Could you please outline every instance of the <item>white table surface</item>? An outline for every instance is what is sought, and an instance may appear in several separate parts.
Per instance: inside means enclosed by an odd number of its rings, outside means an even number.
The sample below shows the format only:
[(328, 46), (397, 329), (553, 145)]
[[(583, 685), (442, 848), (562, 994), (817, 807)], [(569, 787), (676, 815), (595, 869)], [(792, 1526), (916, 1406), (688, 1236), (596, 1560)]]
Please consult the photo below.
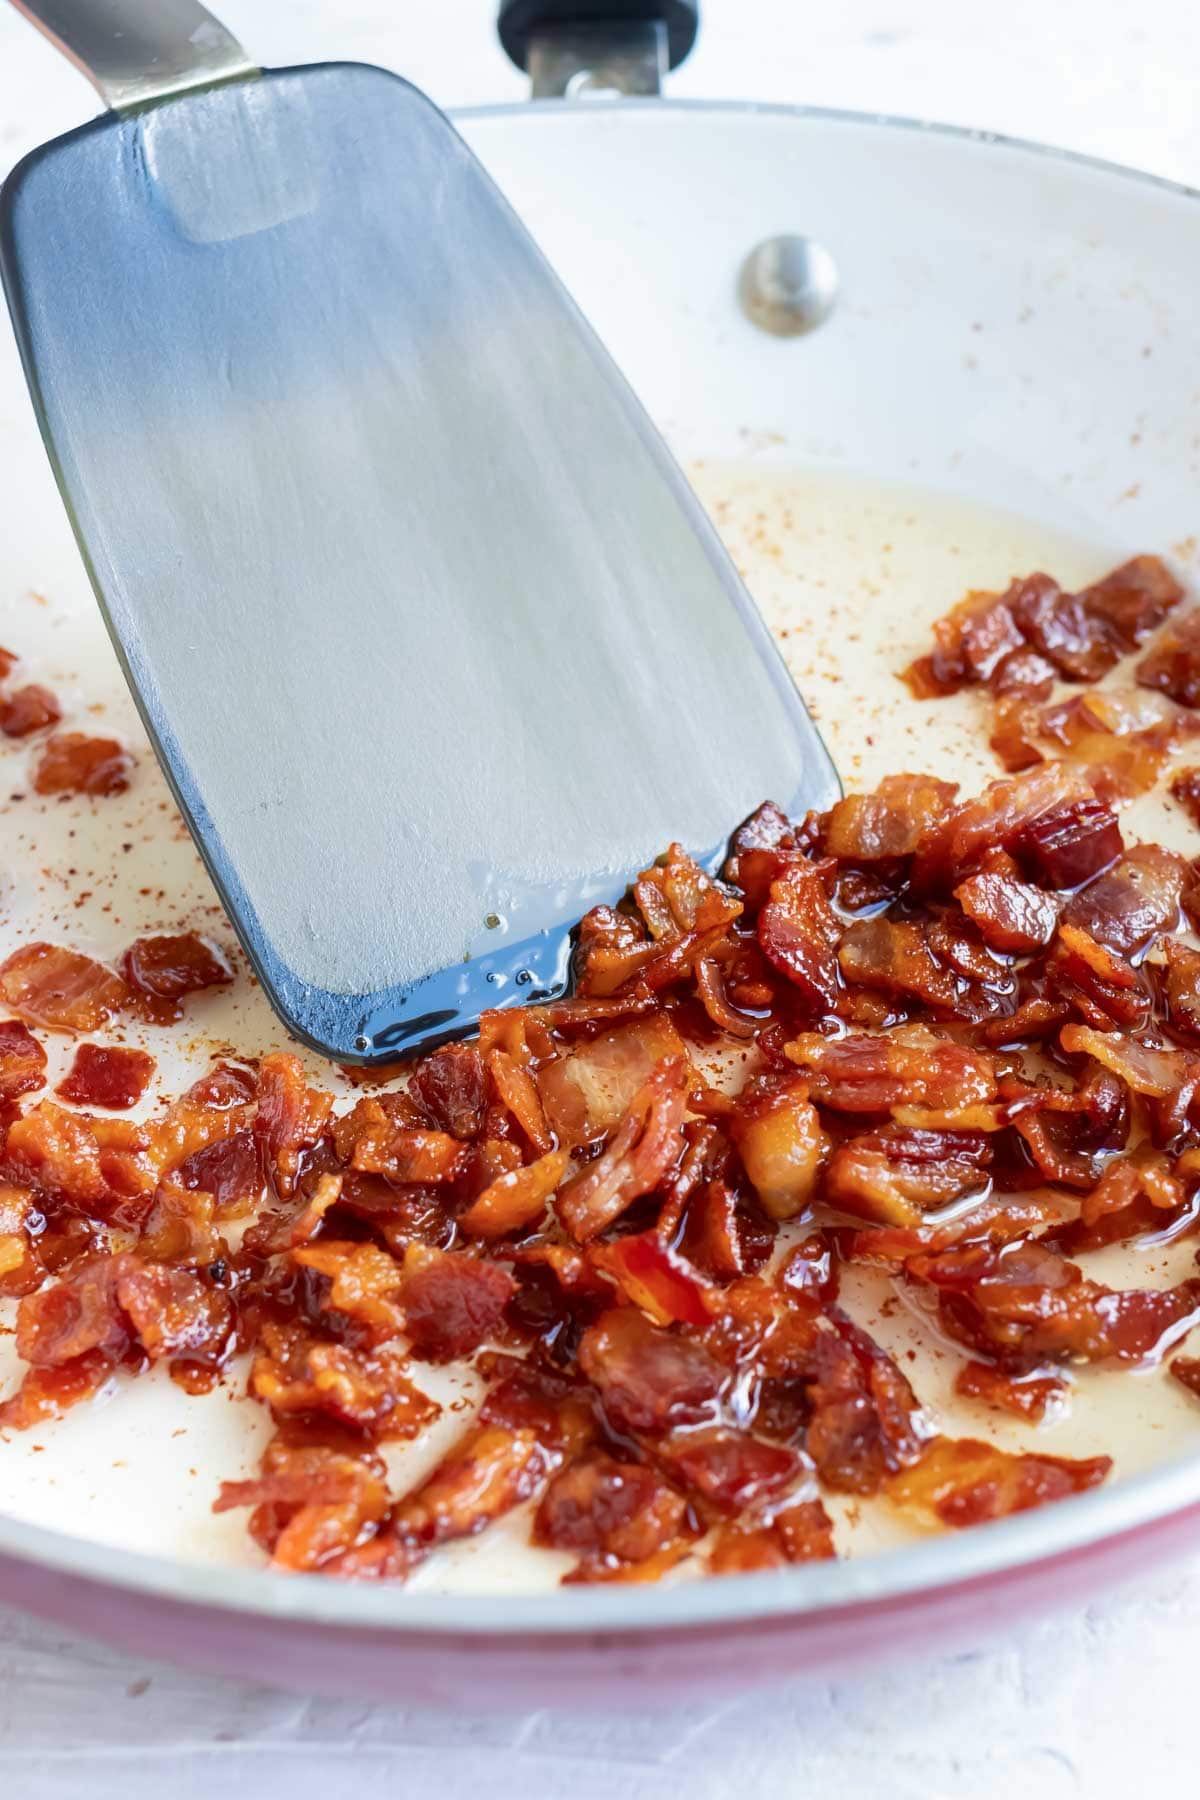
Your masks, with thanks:
[[(1134, 1597), (1098, 1596), (1095, 1604), (930, 1662), (627, 1718), (602, 1714), (452, 1715), (304, 1698), (202, 1678), (115, 1653), (0, 1608), (0, 1797), (6, 1800), (208, 1799), (225, 1790), (259, 1800), (335, 1795), (554, 1800), (760, 1799), (941, 1800), (941, 1796), (1062, 1800), (1187, 1790), (1196, 1771), (1195, 1668), (1200, 1655), (1200, 1545), (1193, 1563), (1164, 1571)], [(753, 97), (928, 116), (1049, 140), (1200, 184), (1200, 9), (1190, 0), (1010, 0), (1002, 7), (970, 0), (703, 0), (706, 21), (697, 53), (671, 85), (677, 94)], [(492, 0), (230, 0), (220, 10), (250, 49), (271, 65), (345, 55), (401, 70), (446, 106), (523, 98), (524, 84), (494, 42)], [(0, 1), (0, 166), (93, 112), (90, 90)]]

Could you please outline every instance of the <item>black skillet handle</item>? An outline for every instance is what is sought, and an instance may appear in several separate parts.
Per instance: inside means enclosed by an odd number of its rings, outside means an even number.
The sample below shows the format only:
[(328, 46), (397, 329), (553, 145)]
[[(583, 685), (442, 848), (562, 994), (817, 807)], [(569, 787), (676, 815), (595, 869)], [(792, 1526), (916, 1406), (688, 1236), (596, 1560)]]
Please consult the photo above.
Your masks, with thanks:
[(519, 68), (526, 69), (529, 37), (536, 29), (549, 25), (595, 25), (663, 22), (667, 26), (669, 67), (673, 69), (683, 62), (694, 46), (699, 26), (699, 0), (502, 0), (499, 10), (498, 31), (505, 51)]

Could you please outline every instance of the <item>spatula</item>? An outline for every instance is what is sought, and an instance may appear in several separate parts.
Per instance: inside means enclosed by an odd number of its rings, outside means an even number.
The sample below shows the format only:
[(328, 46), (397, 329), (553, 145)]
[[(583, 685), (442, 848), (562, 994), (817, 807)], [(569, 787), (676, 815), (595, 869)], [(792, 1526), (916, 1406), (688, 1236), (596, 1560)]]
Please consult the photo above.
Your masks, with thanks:
[(484, 1008), (560, 993), (569, 979), (569, 927), (590, 904), (617, 899), (634, 873), (674, 839), (711, 864), (731, 827), (767, 795), (792, 809), (828, 804), (838, 790), (832, 764), (770, 639), (685, 480), (623, 379), (518, 220), (446, 119), (412, 86), (374, 67), (338, 64), (262, 72), (196, 0), (18, 0), (22, 10), (88, 72), (112, 111), (26, 157), (2, 190), (2, 274), (39, 422), (101, 606), (160, 761), (262, 986), (292, 1034), (344, 1063), (384, 1061), (470, 1028)]

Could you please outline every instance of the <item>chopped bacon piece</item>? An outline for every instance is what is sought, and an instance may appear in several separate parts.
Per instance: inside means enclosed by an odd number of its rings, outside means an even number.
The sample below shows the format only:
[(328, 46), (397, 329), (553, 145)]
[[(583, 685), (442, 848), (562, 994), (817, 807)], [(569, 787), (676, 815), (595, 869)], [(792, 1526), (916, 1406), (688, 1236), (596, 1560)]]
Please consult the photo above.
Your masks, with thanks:
[(210, 942), (193, 931), (171, 935), (139, 938), (124, 952), (121, 971), (134, 997), (149, 1004), (148, 1009), (157, 1022), (169, 1022), (182, 1016), (179, 1002), (189, 994), (211, 988), (228, 986), (234, 978), (225, 956)]
[(1060, 1402), (1068, 1391), (1066, 1382), (1059, 1376), (1013, 1376), (989, 1364), (971, 1360), (960, 1369), (955, 1380), (955, 1392), (962, 1397), (977, 1399), (1021, 1418), (1041, 1423), (1050, 1408)]
[[(328, 1297), (322, 1304), (323, 1308), (361, 1323), (373, 1345), (396, 1336), (405, 1329), (405, 1312), (398, 1299), (403, 1277), (401, 1266), (392, 1256), (375, 1244), (324, 1240), (317, 1244), (299, 1244), (293, 1252), (293, 1261), (302, 1268), (313, 1269), (331, 1282)], [(337, 1178), (324, 1177), (320, 1187), (332, 1186), (334, 1199), (341, 1188)]]
[(251, 1130), (243, 1128), (189, 1155), (178, 1167), (178, 1177), (183, 1187), (207, 1191), (212, 1195), (218, 1212), (224, 1215), (236, 1214), (262, 1193), (265, 1177), (263, 1159), (259, 1142)]
[(799, 1453), (785, 1445), (770, 1443), (738, 1428), (722, 1426), (682, 1432), (661, 1447), (661, 1453), (686, 1488), (722, 1511), (760, 1510), (779, 1500), (796, 1482), (806, 1467)]
[(20, 1386), (0, 1407), (0, 1430), (26, 1430), (59, 1416), (70, 1407), (97, 1394), (113, 1374), (113, 1362), (102, 1350), (90, 1350), (71, 1360), (52, 1366), (33, 1365), (26, 1370)]
[(1045, 946), (1053, 936), (1058, 916), (1058, 909), (1052, 896), (1014, 877), (998, 872), (982, 872), (969, 878), (954, 890), (954, 897), (990, 947), (1002, 953), (1019, 954), (1032, 952)]
[(6, 679), (20, 659), (16, 654), (5, 648), (0, 647), (0, 680)]
[(791, 1219), (803, 1213), (814, 1194), (821, 1165), (828, 1151), (828, 1142), (814, 1106), (809, 1101), (807, 1084), (802, 1079), (768, 1075), (741, 1093), (726, 1126), (764, 1211), (775, 1220)]
[(1194, 608), (1175, 619), (1136, 668), (1136, 680), (1141, 686), (1163, 692), (1183, 706), (1194, 708), (1200, 705), (1200, 608)]
[(851, 1139), (836, 1148), (825, 1173), (824, 1199), (839, 1210), (881, 1225), (904, 1227), (920, 1225), (923, 1214), (989, 1190), (988, 1166), (992, 1153), (987, 1137), (979, 1132), (891, 1128)]
[(68, 732), (54, 735), (46, 741), (33, 772), (33, 785), (36, 792), (45, 796), (72, 793), (98, 797), (115, 795), (128, 790), (134, 766), (134, 758), (117, 740)]
[(54, 1367), (70, 1363), (88, 1352), (98, 1352), (115, 1364), (130, 1344), (131, 1327), (118, 1302), (117, 1289), (126, 1259), (102, 1256), (87, 1259), (75, 1272), (21, 1299), (17, 1314), (16, 1341), (18, 1353), (25, 1362), (42, 1367)]
[(153, 1202), (142, 1226), (139, 1247), (140, 1254), (159, 1263), (206, 1267), (227, 1254), (227, 1249), (214, 1224), (215, 1207), (212, 1195), (202, 1191), (188, 1190), (169, 1177), (155, 1191)]
[(506, 1417), (505, 1397), (511, 1387), (524, 1394), (519, 1376), (493, 1390), (479, 1420), (417, 1488), (397, 1503), (394, 1526), (400, 1536), (423, 1548), (475, 1535), (536, 1492), (563, 1461), (563, 1438), (554, 1407), (546, 1402), (535, 1404), (530, 1415), (524, 1406), (517, 1407), (515, 1422)]
[(465, 1141), (475, 1138), (482, 1129), (488, 1097), (486, 1065), (476, 1045), (452, 1044), (444, 1046), (422, 1059), (413, 1073), (409, 1085), (409, 1093), (426, 1111), (437, 1128)]
[(930, 1108), (946, 1114), (960, 1112), (994, 1100), (997, 1091), (994, 1064), (988, 1055), (924, 1033), (910, 1037), (850, 1035), (838, 1039), (804, 1034), (786, 1045), (786, 1056), (803, 1071), (812, 1098), (822, 1105), (853, 1113), (877, 1113), (901, 1106)]
[(591, 1253), (592, 1266), (612, 1279), (626, 1298), (643, 1309), (658, 1324), (682, 1323), (701, 1326), (707, 1325), (717, 1304), (710, 1288), (687, 1259), (662, 1241), (655, 1232), (627, 1236), (594, 1248)]
[(1026, 647), (1011, 652), (997, 664), (986, 684), (999, 701), (1009, 696), (1031, 702), (1048, 699), (1059, 674), (1052, 663), (1038, 651)]
[(1200, 1318), (1200, 1279), (1187, 1280), (1172, 1289), (1115, 1291), (1086, 1279), (1079, 1268), (1040, 1245), (1018, 1241), (997, 1249), (975, 1246), (911, 1258), (906, 1266), (909, 1276), (941, 1291), (941, 1323), (960, 1340), (991, 1355), (1001, 1367), (1020, 1373), (1047, 1360), (1097, 1361), (1109, 1358), (1140, 1363), (1159, 1356)]
[(1106, 622), (1123, 651), (1129, 652), (1138, 647), (1161, 625), (1169, 613), (1184, 597), (1184, 589), (1160, 558), (1143, 554), (1132, 558), (1080, 593), (1079, 598), (1087, 613)]
[(724, 1367), (703, 1343), (655, 1326), (637, 1308), (629, 1307), (605, 1313), (584, 1335), (578, 1352), (581, 1369), (598, 1391), (607, 1419), (616, 1430), (658, 1436), (682, 1426), (711, 1421), (729, 1375)]
[(44, 1049), (23, 1024), (15, 1020), (0, 1021), (0, 1106), (44, 1087), (47, 1058)]
[(1051, 880), (1050, 885), (1075, 885), (1113, 860), (1120, 850), (1119, 829), (1110, 808), (1100, 807), (1085, 776), (1058, 763), (1047, 763), (1007, 780), (992, 782), (980, 795), (956, 805), (923, 836), (913, 865), (913, 885), (919, 893), (951, 889), (977, 868), (987, 852), (999, 848), (1038, 861), (1038, 833), (1055, 841), (1073, 820), (1090, 819), (1095, 808), (1098, 831), (1100, 817), (1117, 832), (1117, 844), (1098, 862), (1081, 848), (1074, 861), (1091, 864), (1067, 884)]
[(401, 1293), (406, 1330), (417, 1354), (429, 1361), (442, 1362), (465, 1356), (479, 1347), (498, 1329), (506, 1304), (515, 1291), (515, 1283), (506, 1270), (464, 1252), (450, 1254), (429, 1246), (412, 1242), (405, 1252)]
[(877, 1493), (888, 1477), (920, 1459), (927, 1433), (914, 1392), (893, 1360), (837, 1308), (830, 1309), (831, 1329), (818, 1331), (813, 1344), (813, 1368), (808, 1390), (811, 1414), (804, 1445), (822, 1481), (835, 1490), (863, 1494)]
[(112, 1194), (102, 1168), (101, 1153), (92, 1122), (49, 1101), (42, 1101), (16, 1120), (9, 1128), (6, 1144), (6, 1159), (45, 1192), (64, 1196), (81, 1209), (102, 1216)]
[(367, 1350), (318, 1339), (298, 1324), (281, 1325), (265, 1321), (250, 1376), (251, 1393), (279, 1415), (323, 1413), (348, 1426), (382, 1432), (391, 1437), (415, 1437), (441, 1410), (406, 1378), (403, 1354), (389, 1343)]
[(959, 993), (958, 976), (939, 962), (930, 947), (927, 929), (913, 922), (879, 916), (851, 924), (844, 933), (838, 953), (838, 964), (846, 981), (917, 1000), (938, 1012), (954, 1012)]
[(533, 1530), (534, 1542), (580, 1554), (586, 1567), (643, 1562), (682, 1537), (692, 1537), (685, 1498), (642, 1464), (620, 1461), (600, 1451), (589, 1451), (554, 1475), (538, 1507)]
[(1074, 888), (1102, 873), (1120, 854), (1123, 842), (1118, 821), (1109, 803), (1087, 796), (1050, 811), (1029, 822), (1011, 841), (1014, 853), (1044, 886), (1061, 890)]
[(635, 1200), (655, 1189), (672, 1172), (683, 1150), (682, 1128), (686, 1103), (684, 1089), (685, 1066), (674, 1060), (660, 1064), (640, 1089), (603, 1153), (559, 1189), (557, 1208), (560, 1219), (578, 1243), (588, 1242), (623, 1213)]
[(548, 1201), (558, 1187), (569, 1159), (566, 1150), (556, 1150), (543, 1155), (535, 1163), (499, 1174), (459, 1218), (460, 1228), (469, 1235), (492, 1238), (527, 1229), (544, 1217)]
[(871, 794), (847, 796), (835, 804), (824, 823), (823, 842), (826, 854), (854, 863), (871, 863), (908, 857), (915, 852), (923, 835), (947, 812), (957, 792), (957, 784), (926, 776), (903, 774), (885, 778)]
[[(468, 1166), (468, 1154), (462, 1142), (447, 1133), (397, 1124), (381, 1112), (379, 1123), (364, 1130), (353, 1147), (352, 1167), (361, 1172), (384, 1176), (390, 1181), (401, 1184), (415, 1183), (436, 1184), (454, 1181)], [(378, 1106), (377, 1102), (360, 1102), (359, 1106)]]
[(530, 1073), (503, 1050), (494, 1050), (488, 1054), (487, 1067), (501, 1103), (513, 1117), (538, 1156), (543, 1156), (554, 1148), (554, 1139), (546, 1120), (538, 1090)]
[(229, 1347), (234, 1316), (229, 1298), (221, 1289), (187, 1270), (131, 1260), (124, 1261), (116, 1282), (116, 1298), (142, 1348), (153, 1363), (175, 1355), (212, 1365), (221, 1363)]
[(1200, 1358), (1181, 1356), (1177, 1356), (1171, 1361), (1169, 1368), (1172, 1376), (1192, 1393), (1200, 1398)]
[[(1163, 983), (1169, 1027), (1174, 1037), (1192, 1045), (1200, 1045), (1200, 953), (1174, 940), (1168, 939), (1163, 946), (1166, 969)], [(4, 1076), (0, 1072), (0, 1092)]]
[(0, 731), (11, 738), (22, 738), (57, 723), (62, 718), (62, 710), (56, 696), (46, 687), (31, 684), (14, 690), (0, 700)]
[(824, 1011), (833, 1006), (837, 991), (837, 947), (841, 931), (817, 866), (806, 861), (789, 867), (770, 887), (770, 897), (758, 916), (758, 940), (769, 963), (788, 980), (811, 1011)]
[(988, 742), (1006, 771), (1015, 774), (1040, 764), (1045, 759), (1038, 742), (1042, 723), (1037, 707), (1027, 695), (1017, 692), (1003, 695), (996, 700)]
[(932, 1513), (943, 1525), (960, 1528), (1060, 1501), (1100, 1484), (1112, 1470), (1112, 1459), (1106, 1456), (1077, 1460), (1031, 1453), (1013, 1454), (978, 1440), (940, 1437), (931, 1441), (919, 1462), (892, 1479), (888, 1485), (889, 1496), (902, 1506)]
[(898, 1267), (922, 1251), (933, 1253), (959, 1245), (979, 1242), (998, 1245), (1028, 1235), (1036, 1227), (1056, 1224), (1062, 1216), (1060, 1203), (1045, 1195), (992, 1195), (941, 1225), (927, 1224), (905, 1228), (888, 1227), (854, 1230), (845, 1249), (851, 1261), (875, 1262)]
[(301, 1152), (315, 1144), (326, 1129), (333, 1105), (330, 1094), (307, 1087), (299, 1058), (287, 1053), (275, 1053), (264, 1058), (259, 1069), (257, 1111), (253, 1129), (281, 1193), (287, 1195), (293, 1191), (300, 1165)]
[(599, 1140), (618, 1123), (655, 1069), (665, 1062), (687, 1059), (686, 1045), (669, 1018), (656, 1014), (603, 1033), (564, 1056), (544, 1064), (537, 1073), (537, 1086), (547, 1119), (559, 1142), (572, 1150)]
[(61, 1097), (77, 1105), (96, 1106), (111, 1110), (123, 1110), (135, 1105), (142, 1096), (154, 1073), (155, 1059), (144, 1051), (85, 1043), (77, 1048), (70, 1071), (55, 1091)]
[(270, 1554), (275, 1566), (294, 1571), (317, 1571), (337, 1564), (344, 1553), (362, 1545), (389, 1510), (385, 1471), (380, 1458), (365, 1447), (291, 1441), (283, 1432), (272, 1439), (262, 1458), (262, 1476), (241, 1482), (223, 1482), (213, 1510), (218, 1513), (245, 1506), (255, 1508), (250, 1525), (251, 1535)]
[(1014, 583), (1005, 597), (1022, 637), (1053, 664), (1066, 679), (1082, 682), (1094, 682), (1115, 665), (1122, 648), (1104, 618), (1090, 610), (1082, 595), (1065, 594), (1051, 578), (1043, 574), (1034, 574)]
[(102, 964), (86, 956), (39, 941), (17, 950), (0, 965), (0, 998), (25, 1021), (51, 1029), (75, 1033), (95, 1031), (123, 1007), (129, 994), (124, 982)]
[(732, 1522), (724, 1524), (717, 1535), (708, 1558), (709, 1573), (719, 1575), (737, 1574), (812, 1561), (833, 1559), (836, 1555), (832, 1522), (820, 1500), (810, 1500), (777, 1512), (768, 1524)]
[(1127, 956), (1143, 951), (1159, 934), (1176, 928), (1186, 864), (1179, 855), (1155, 845), (1142, 844), (1134, 846), (1111, 868), (1070, 899), (1063, 916), (1065, 923), (1085, 930), (1094, 939)]

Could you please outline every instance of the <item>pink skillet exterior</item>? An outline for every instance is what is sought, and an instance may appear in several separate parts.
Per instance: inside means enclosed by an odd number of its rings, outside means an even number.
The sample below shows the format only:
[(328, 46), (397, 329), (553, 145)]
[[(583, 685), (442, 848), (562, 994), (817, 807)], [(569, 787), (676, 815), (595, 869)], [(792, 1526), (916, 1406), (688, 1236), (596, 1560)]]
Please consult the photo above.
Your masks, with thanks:
[(1163, 1558), (1195, 1548), (1200, 1538), (1200, 1503), (1138, 1528), (1047, 1559), (917, 1593), (798, 1614), (643, 1631), (503, 1634), (348, 1628), (197, 1605), (134, 1590), (114, 1590), (103, 1582), (0, 1555), (0, 1592), (29, 1611), (147, 1658), (160, 1658), (218, 1674), (308, 1691), (450, 1707), (463, 1704), (500, 1710), (538, 1705), (650, 1708), (671, 1699), (747, 1687), (813, 1671), (828, 1674), (900, 1654), (936, 1654), (983, 1638), (1002, 1625), (1053, 1607), (1085, 1601), (1103, 1587), (1134, 1578)]

